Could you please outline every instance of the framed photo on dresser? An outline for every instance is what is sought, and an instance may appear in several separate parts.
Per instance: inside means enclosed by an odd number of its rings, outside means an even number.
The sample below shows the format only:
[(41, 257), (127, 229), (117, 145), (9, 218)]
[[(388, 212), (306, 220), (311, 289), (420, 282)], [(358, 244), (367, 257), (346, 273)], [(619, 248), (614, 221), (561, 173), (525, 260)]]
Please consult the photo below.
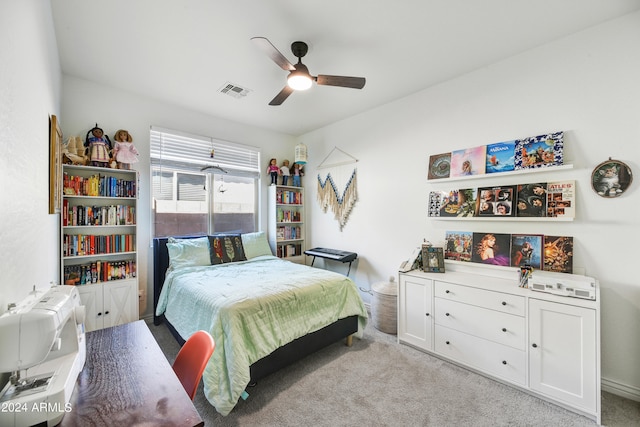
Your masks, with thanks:
[(424, 245), (422, 247), (423, 271), (428, 272), (443, 273), (445, 272), (444, 255), (444, 251), (442, 247), (436, 247)]

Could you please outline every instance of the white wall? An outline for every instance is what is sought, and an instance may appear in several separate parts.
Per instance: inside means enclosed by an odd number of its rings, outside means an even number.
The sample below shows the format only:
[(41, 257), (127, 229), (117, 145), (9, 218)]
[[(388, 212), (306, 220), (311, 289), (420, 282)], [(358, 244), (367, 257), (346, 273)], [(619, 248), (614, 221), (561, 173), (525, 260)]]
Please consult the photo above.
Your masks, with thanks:
[[(400, 263), (424, 238), (434, 243), (442, 243), (446, 230), (483, 231), (575, 236), (575, 265), (600, 280), (602, 296), (602, 344), (604, 387), (640, 399), (640, 284), (634, 268), (640, 257), (640, 234), (638, 177), (623, 197), (610, 200), (599, 197), (591, 190), (590, 179), (593, 167), (610, 157), (626, 162), (636, 174), (640, 173), (640, 51), (637, 43), (640, 38), (640, 13), (635, 13), (525, 53), (368, 112), (304, 135), (302, 139), (309, 147), (311, 161), (307, 167), (306, 186), (314, 185), (317, 174), (315, 168), (334, 146), (357, 158), (359, 201), (342, 233), (332, 214), (321, 212), (315, 200), (315, 187), (308, 194), (311, 219), (309, 233), (313, 246), (327, 246), (359, 252), (359, 259), (353, 276), (359, 286), (366, 288), (395, 274)], [(478, 186), (564, 179), (577, 179), (577, 214), (574, 222), (520, 222), (440, 221), (427, 219), (427, 196), (431, 189), (453, 189), (461, 183), (435, 184), (426, 180), (429, 155), (558, 130), (565, 130), (565, 162), (575, 165), (571, 170), (537, 175), (529, 180), (528, 175), (484, 179), (468, 186)]]
[[(620, 394), (640, 398), (640, 333), (640, 286), (633, 267), (639, 256), (638, 179), (620, 199), (604, 200), (591, 191), (589, 181), (593, 166), (610, 157), (625, 161), (638, 174), (640, 135), (640, 51), (636, 48), (640, 35), (640, 12), (577, 34), (360, 115), (297, 138), (251, 128), (168, 106), (71, 77), (64, 78), (61, 109), (60, 72), (49, 2), (24, 0), (0, 2), (0, 174), (1, 180), (0, 245), (0, 314), (8, 302), (22, 299), (33, 285), (44, 286), (59, 276), (58, 215), (48, 215), (48, 115), (59, 115), (65, 136), (81, 135), (97, 122), (110, 134), (119, 127), (129, 129), (142, 156), (137, 168), (141, 171), (140, 215), (149, 212), (148, 126), (155, 125), (262, 147), (263, 159), (291, 157), (291, 149), (300, 138), (308, 145), (311, 159), (305, 179), (310, 245), (347, 249), (360, 253), (351, 275), (362, 288), (396, 274), (397, 266), (423, 238), (440, 243), (447, 229), (574, 235), (576, 265), (600, 280), (602, 289), (603, 386)], [(537, 175), (536, 179), (576, 179), (578, 183), (578, 208), (576, 221), (570, 223), (474, 222), (442, 222), (426, 219), (427, 194), (435, 185), (426, 181), (428, 155), (551, 131), (565, 130), (566, 160), (575, 166), (570, 171)], [(322, 213), (315, 202), (315, 167), (335, 145), (358, 158), (359, 201), (342, 233), (330, 213)], [(141, 217), (139, 227), (141, 288), (150, 278), (149, 226), (150, 220)], [(504, 178), (499, 183), (516, 183), (522, 179)]]
[[(291, 136), (254, 128), (171, 106), (129, 93), (70, 76), (63, 77), (62, 116), (62, 129), (65, 135), (65, 140), (70, 136), (79, 136), (84, 140), (88, 131), (97, 123), (111, 139), (117, 129), (128, 129), (139, 152), (139, 162), (133, 165), (133, 169), (140, 171), (140, 186), (138, 206), (138, 255), (140, 288), (147, 293), (146, 301), (141, 310), (141, 316), (153, 314), (153, 264), (151, 247), (150, 183), (149, 160), (149, 133), (151, 125), (258, 147), (262, 150), (262, 163), (265, 170), (270, 157), (285, 158), (293, 158), (294, 140)], [(261, 218), (260, 228), (266, 231), (266, 196), (261, 199), (261, 210), (265, 213)], [(267, 178), (262, 181), (263, 190), (262, 194), (266, 194)], [(230, 97), (230, 102), (241, 102)]]
[(0, 212), (0, 314), (6, 311), (7, 303), (22, 300), (33, 287), (47, 287), (51, 281), (58, 280), (59, 263), (58, 254), (59, 245), (58, 228), (59, 214), (48, 215), (49, 197), (49, 115), (59, 115), (61, 73), (49, 1), (38, 0), (0, 1), (0, 152), (0, 199), (3, 203)]

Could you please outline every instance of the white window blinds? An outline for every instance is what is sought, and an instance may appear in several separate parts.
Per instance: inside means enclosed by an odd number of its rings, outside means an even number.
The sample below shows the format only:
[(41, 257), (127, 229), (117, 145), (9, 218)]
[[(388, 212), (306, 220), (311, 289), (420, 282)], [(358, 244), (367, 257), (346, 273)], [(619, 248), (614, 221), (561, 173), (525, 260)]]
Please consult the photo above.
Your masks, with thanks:
[[(181, 132), (164, 129), (152, 126), (151, 131), (150, 153), (152, 166), (161, 167), (167, 167), (177, 171), (195, 171), (207, 166), (219, 166), (232, 175), (239, 176), (246, 176), (256, 178), (260, 177), (260, 152), (257, 148), (206, 137), (191, 135)], [(211, 158), (211, 150), (214, 150), (214, 157)]]

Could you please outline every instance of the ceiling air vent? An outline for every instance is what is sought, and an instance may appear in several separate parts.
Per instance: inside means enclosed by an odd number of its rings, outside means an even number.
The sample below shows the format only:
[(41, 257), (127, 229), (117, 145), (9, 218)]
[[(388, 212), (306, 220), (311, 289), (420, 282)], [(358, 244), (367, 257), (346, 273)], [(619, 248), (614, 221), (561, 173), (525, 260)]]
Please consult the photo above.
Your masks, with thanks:
[(227, 82), (224, 86), (221, 87), (219, 91), (224, 94), (231, 96), (237, 99), (242, 98), (249, 94), (252, 90), (247, 89), (231, 83)]

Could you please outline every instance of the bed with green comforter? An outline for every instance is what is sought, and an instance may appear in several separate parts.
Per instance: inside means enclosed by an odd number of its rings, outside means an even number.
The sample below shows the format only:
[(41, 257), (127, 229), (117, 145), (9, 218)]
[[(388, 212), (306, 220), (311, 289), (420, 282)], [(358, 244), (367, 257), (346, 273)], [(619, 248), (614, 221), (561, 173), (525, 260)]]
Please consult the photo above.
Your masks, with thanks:
[(355, 315), (360, 316), (357, 336), (361, 336), (367, 320), (366, 309), (353, 281), (338, 273), (297, 264), (272, 256), (260, 256), (246, 261), (204, 266), (192, 266), (169, 270), (156, 307), (156, 315), (163, 315), (185, 339), (198, 330), (205, 330), (211, 333), (216, 343), (215, 351), (206, 368), (203, 376), (205, 396), (220, 414), (227, 415), (234, 407), (250, 382), (250, 365), (291, 341), (318, 330), (340, 319)]

